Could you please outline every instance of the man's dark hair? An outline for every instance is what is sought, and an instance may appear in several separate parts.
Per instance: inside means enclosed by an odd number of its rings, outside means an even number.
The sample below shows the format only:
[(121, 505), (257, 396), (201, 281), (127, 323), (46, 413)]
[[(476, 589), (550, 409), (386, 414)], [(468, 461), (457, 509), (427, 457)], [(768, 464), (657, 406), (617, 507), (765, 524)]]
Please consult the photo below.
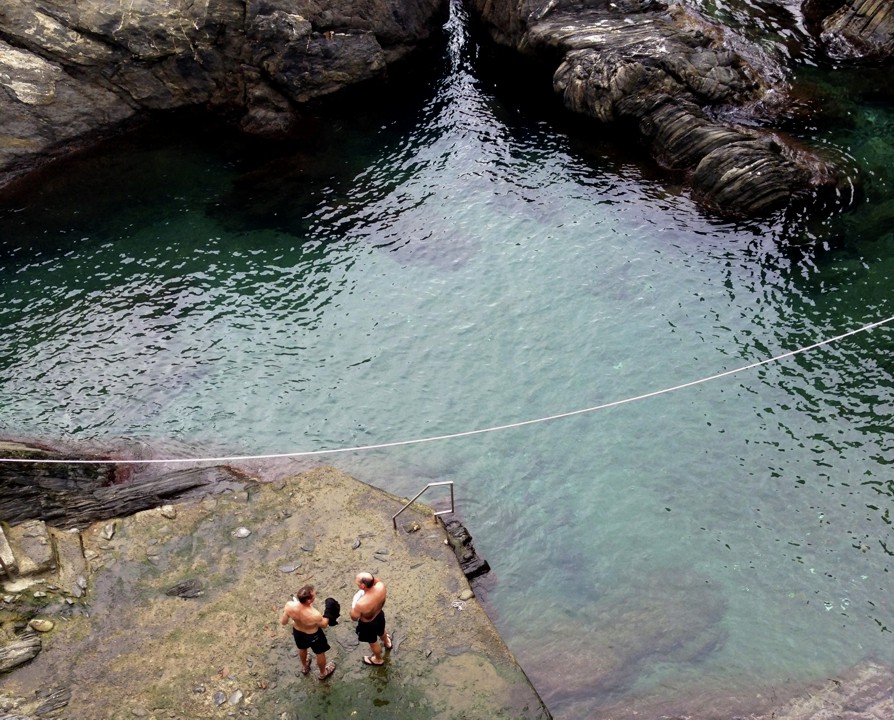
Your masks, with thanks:
[(314, 585), (306, 585), (300, 588), (296, 594), (297, 599), (303, 604), (307, 604), (313, 596), (314, 592)]
[(368, 574), (368, 578), (365, 573), (360, 579), (360, 583), (367, 589), (372, 588), (375, 583), (375, 579), (372, 574)]

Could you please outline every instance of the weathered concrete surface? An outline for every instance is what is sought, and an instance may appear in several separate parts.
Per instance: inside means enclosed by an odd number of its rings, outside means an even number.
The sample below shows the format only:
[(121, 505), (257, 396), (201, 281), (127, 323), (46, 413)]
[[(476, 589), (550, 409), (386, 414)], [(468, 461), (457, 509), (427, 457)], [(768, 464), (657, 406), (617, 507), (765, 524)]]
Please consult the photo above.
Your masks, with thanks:
[(0, 185), (40, 163), (115, 130), (123, 122), (152, 111), (188, 107), (205, 107), (230, 114), (246, 131), (266, 134), (288, 131), (302, 103), (385, 74), (388, 65), (406, 57), (438, 30), (447, 14), (447, 0), (201, 0), (78, 0), (5, 0), (0, 6)]
[[(289, 479), (258, 485), (247, 481), (245, 489), (203, 499), (90, 526), (81, 535), (91, 567), (88, 596), (73, 598), (60, 589), (41, 599), (24, 590), (4, 608), (23, 617), (35, 614), (56, 621), (53, 630), (40, 636), (44, 649), (30, 662), (5, 675), (0, 693), (0, 715), (30, 718), (47, 702), (63, 703), (67, 719), (208, 718), (229, 715), (262, 718), (549, 718), (539, 699), (475, 598), (454, 606), (468, 586), (440, 522), (418, 505), (401, 515), (397, 532), (390, 519), (404, 502), (329, 468), (319, 468)], [(308, 581), (317, 587), (319, 610), (328, 595), (342, 603), (342, 619), (327, 631), (337, 669), (325, 683), (301, 674), (290, 632), (277, 622), (287, 596)], [(372, 571), (389, 585), (386, 612), (395, 647), (383, 668), (367, 667), (347, 613), (355, 588), (353, 578), (360, 569)], [(188, 581), (201, 594), (184, 598), (166, 591)], [(233, 533), (241, 526), (252, 531), (246, 538)], [(402, 529), (414, 521), (421, 528), (414, 533)]]

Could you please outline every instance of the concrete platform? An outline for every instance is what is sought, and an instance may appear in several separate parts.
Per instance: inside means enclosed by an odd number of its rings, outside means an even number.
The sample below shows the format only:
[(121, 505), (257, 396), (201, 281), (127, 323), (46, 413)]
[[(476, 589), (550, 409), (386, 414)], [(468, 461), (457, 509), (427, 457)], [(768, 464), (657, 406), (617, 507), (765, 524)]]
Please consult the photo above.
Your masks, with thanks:
[[(316, 718), (547, 719), (550, 715), (476, 599), (459, 600), (469, 587), (439, 521), (417, 505), (401, 515), (397, 532), (390, 519), (405, 502), (326, 467), (290, 478), (175, 506), (92, 526), (82, 532), (84, 551), (90, 566), (88, 593), (79, 599), (49, 589), (40, 615), (55, 620), (55, 629), (42, 635), (43, 649), (34, 660), (3, 677), (0, 710), (27, 716), (36, 712), (42, 698), (68, 696), (62, 714), (69, 720), (154, 718), (167, 720), (227, 717), (250, 717), (286, 720)], [(320, 611), (325, 597), (334, 596), (342, 605), (342, 619), (327, 632), (337, 670), (325, 681), (302, 675), (290, 631), (277, 622), (288, 596), (307, 582), (316, 586)], [(368, 645), (359, 646), (348, 614), (357, 571), (368, 570), (385, 581), (389, 592), (385, 610), (394, 648), (381, 669), (362, 664)], [(179, 585), (199, 593), (190, 598), (167, 593)], [(409, 533), (403, 527), (415, 522), (421, 529)], [(36, 602), (36, 598), (18, 597), (16, 604)]]

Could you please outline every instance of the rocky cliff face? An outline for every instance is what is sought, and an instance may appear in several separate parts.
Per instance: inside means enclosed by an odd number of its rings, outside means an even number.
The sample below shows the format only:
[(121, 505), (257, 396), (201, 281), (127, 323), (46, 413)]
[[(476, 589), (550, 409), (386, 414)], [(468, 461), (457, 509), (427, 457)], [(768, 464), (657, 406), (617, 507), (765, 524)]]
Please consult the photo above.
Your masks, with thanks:
[[(667, 167), (687, 173), (694, 197), (723, 216), (753, 215), (783, 204), (800, 191), (849, 182), (845, 172), (828, 159), (773, 130), (773, 118), (785, 104), (785, 70), (779, 60), (686, 5), (644, 0), (468, 0), (471, 7), (496, 41), (554, 65), (553, 86), (568, 108), (601, 121), (632, 124), (650, 144), (655, 158)], [(859, 35), (882, 55), (892, 34), (883, 27), (889, 21), (888, 4), (861, 0), (816, 0), (815, 14), (827, 18), (820, 23), (827, 47), (841, 47), (845, 38)]]
[(146, 111), (202, 105), (234, 112), (245, 131), (270, 134), (288, 129), (294, 119), (297, 105), (383, 74), (389, 64), (405, 57), (437, 30), (446, 18), (448, 0), (143, 0), (5, 0), (0, 7), (0, 183)]

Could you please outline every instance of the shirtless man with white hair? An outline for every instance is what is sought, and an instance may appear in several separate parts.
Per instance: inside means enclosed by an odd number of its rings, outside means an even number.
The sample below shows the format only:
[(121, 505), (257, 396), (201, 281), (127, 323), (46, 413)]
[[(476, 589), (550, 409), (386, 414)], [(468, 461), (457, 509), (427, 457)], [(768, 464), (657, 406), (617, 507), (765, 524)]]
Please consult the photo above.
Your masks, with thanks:
[(369, 643), (373, 656), (363, 656), (363, 662), (368, 665), (382, 666), (384, 662), (382, 646), (386, 650), (391, 650), (392, 644), (390, 636), (386, 633), (383, 607), (385, 603), (387, 591), (383, 581), (374, 577), (371, 573), (361, 572), (356, 577), (356, 583), (359, 589), (354, 597), (350, 614), (351, 619), (359, 621), (356, 630), (359, 641)]

